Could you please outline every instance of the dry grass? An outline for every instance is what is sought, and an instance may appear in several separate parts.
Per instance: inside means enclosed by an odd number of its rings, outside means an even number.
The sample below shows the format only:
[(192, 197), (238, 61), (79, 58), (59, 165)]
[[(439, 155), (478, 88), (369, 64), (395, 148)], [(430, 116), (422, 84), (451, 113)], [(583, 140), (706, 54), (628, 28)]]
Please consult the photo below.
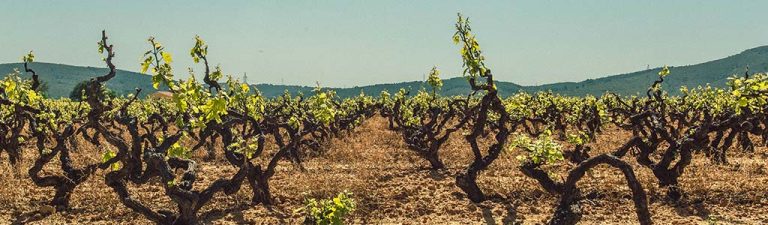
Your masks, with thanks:
[[(287, 163), (282, 163), (270, 184), (277, 204), (270, 208), (249, 205), (251, 189), (245, 185), (239, 193), (232, 196), (219, 195), (200, 212), (205, 224), (300, 224), (304, 217), (293, 211), (301, 206), (305, 197), (330, 197), (343, 190), (352, 191), (359, 206), (348, 222), (356, 224), (503, 224), (513, 222), (532, 224), (542, 223), (550, 217), (557, 199), (541, 190), (535, 181), (524, 176), (516, 169), (517, 163), (513, 154), (505, 154), (481, 175), (479, 182), (486, 194), (494, 196), (492, 200), (479, 204), (472, 204), (454, 184), (454, 178), (471, 160), (471, 154), (461, 134), (456, 134), (440, 151), (448, 169), (438, 172), (426, 170), (428, 163), (407, 150), (399, 135), (386, 129), (386, 120), (377, 116), (369, 120), (348, 137), (331, 141), (326, 154), (305, 161), (306, 173)], [(768, 224), (768, 178), (766, 166), (767, 148), (761, 147), (754, 153), (730, 153), (730, 165), (716, 165), (698, 154), (680, 181), (687, 195), (681, 203), (674, 204), (663, 201), (664, 191), (658, 189), (650, 171), (629, 159), (649, 196), (651, 211), (654, 221), (659, 224), (705, 224), (713, 220), (721, 224)], [(72, 197), (72, 209), (34, 220), (30, 224), (150, 224), (151, 222), (123, 206), (112, 191), (104, 183), (102, 170), (76, 189)], [(602, 165), (586, 176), (578, 185), (589, 198), (582, 203), (585, 213), (582, 224), (616, 224), (637, 223), (628, 188), (620, 172)], [(26, 150), (25, 160), (16, 170), (8, 165), (6, 155), (0, 158), (0, 224), (12, 223), (41, 208), (53, 196), (52, 189), (34, 187), (25, 171), (33, 163), (34, 150)], [(222, 161), (205, 162), (200, 158), (199, 177), (196, 188), (200, 189), (220, 177), (230, 177), (236, 170)], [(156, 209), (173, 207), (169, 198), (164, 195), (160, 184), (129, 186), (133, 194)], [(598, 137), (598, 143), (593, 146), (594, 154), (611, 151), (629, 138), (629, 134), (615, 130), (609, 130)], [(81, 164), (98, 159), (99, 148), (85, 147), (73, 155)], [(564, 163), (548, 169), (562, 175), (572, 166)]]

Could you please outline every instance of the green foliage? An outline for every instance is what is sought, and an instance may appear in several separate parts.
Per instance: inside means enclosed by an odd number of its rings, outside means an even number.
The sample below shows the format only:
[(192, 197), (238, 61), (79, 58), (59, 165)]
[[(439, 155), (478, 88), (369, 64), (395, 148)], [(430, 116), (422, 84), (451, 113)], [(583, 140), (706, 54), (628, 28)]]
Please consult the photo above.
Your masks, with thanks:
[(191, 157), (191, 153), (192, 153), (188, 148), (180, 144), (179, 142), (174, 143), (168, 150), (167, 156), (170, 157), (174, 157), (187, 159)]
[(256, 142), (257, 137), (254, 137), (252, 141), (247, 141), (242, 138), (238, 136), (236, 142), (233, 143), (228, 146), (228, 149), (241, 154), (245, 155), (247, 159), (252, 159), (255, 155), (258, 149), (258, 145)]
[[(113, 158), (117, 156), (117, 154), (111, 150), (106, 150), (102, 155), (102, 163), (105, 163)], [(116, 171), (119, 170), (120, 166), (119, 162), (115, 162), (110, 165), (110, 167), (112, 171)]]
[(310, 113), (314, 119), (322, 124), (327, 126), (334, 120), (337, 113), (336, 109), (332, 103), (332, 98), (335, 94), (331, 91), (325, 92), (318, 87), (315, 91), (315, 96), (310, 97), (308, 101), (310, 105)]
[[(218, 123), (222, 122), (221, 116), (226, 115), (231, 99), (226, 93), (218, 93), (214, 95), (205, 89), (201, 83), (197, 82), (193, 73), (187, 81), (177, 81), (173, 79), (172, 68), (170, 64), (173, 60), (170, 53), (164, 51), (164, 47), (151, 36), (148, 40), (152, 47), (144, 56), (145, 58), (142, 63), (143, 68), (152, 67), (152, 80), (154, 88), (158, 88), (161, 83), (169, 88), (172, 94), (172, 99), (179, 113), (189, 113), (191, 117), (183, 119), (179, 116), (176, 121), (178, 127), (182, 127), (188, 125), (194, 128), (204, 128), (208, 122), (213, 121)], [(198, 36), (196, 39), (196, 47), (191, 50), (191, 55), (193, 58), (204, 58), (207, 53), (207, 47)], [(220, 77), (221, 71), (217, 66), (216, 72)]]
[(444, 106), (447, 107), (446, 99), (438, 98), (434, 97), (436, 96), (431, 95), (423, 90), (419, 90), (416, 95), (410, 98), (405, 99), (404, 90), (402, 90), (396, 95), (396, 99), (404, 99), (401, 101), (404, 101), (400, 108), (400, 112), (405, 120), (405, 124), (409, 126), (413, 126), (422, 123), (423, 116), (425, 116), (428, 110), (434, 107), (440, 108)]
[(510, 144), (509, 149), (520, 148), (528, 153), (517, 156), (517, 159), (524, 162), (530, 162), (534, 164), (552, 164), (564, 159), (561, 145), (554, 141), (551, 135), (551, 131), (546, 130), (538, 138), (534, 140), (523, 134), (516, 134)]
[(32, 85), (30, 80), (25, 80), (21, 79), (18, 72), (7, 76), (0, 82), (0, 88), (3, 90), (2, 94), (5, 99), (7, 99), (13, 103), (18, 104), (24, 106), (35, 106), (40, 103), (44, 99), (36, 91), (31, 88)]
[(658, 73), (660, 77), (664, 77), (668, 75), (669, 73), (670, 75), (670, 71), (668, 67), (668, 66), (665, 65), (659, 73)]
[(339, 225), (343, 224), (343, 218), (351, 212), (355, 210), (355, 202), (351, 197), (352, 194), (348, 192), (342, 192), (332, 199), (323, 199), (319, 200), (312, 198), (305, 200), (305, 206), (298, 211), (303, 211), (306, 215), (306, 220), (319, 225)]
[(199, 36), (195, 36), (195, 43), (194, 47), (190, 50), (190, 54), (193, 59), (194, 63), (199, 63), (200, 59), (205, 57), (207, 56), (208, 48), (207, 44), (205, 44), (204, 40), (202, 40)]
[(708, 86), (689, 89), (686, 87), (681, 87), (681, 92), (684, 95), (680, 97), (672, 97), (668, 99), (670, 102), (677, 103), (681, 103), (685, 100), (685, 104), (678, 104), (681, 111), (688, 111), (698, 113), (706, 110), (712, 113), (717, 114), (728, 112), (740, 113), (742, 107), (738, 106), (737, 102), (742, 96), (738, 93), (733, 94), (722, 89), (714, 88), (712, 86), (706, 85)]
[[(166, 158), (174, 157), (179, 158), (188, 159), (191, 157), (192, 151), (191, 151), (185, 146), (181, 144), (181, 139), (178, 140), (178, 141), (174, 143), (169, 147), (167, 151)], [(162, 143), (165, 139), (161, 136), (157, 138), (159, 143)], [(186, 132), (185, 135), (183, 136), (186, 136)]]
[(141, 64), (141, 72), (146, 73), (149, 68), (152, 67), (152, 84), (154, 89), (158, 89), (161, 84), (165, 84), (168, 88), (174, 89), (172, 85), (172, 81), (173, 77), (172, 70), (170, 63), (172, 62), (172, 57), (170, 53), (164, 51), (164, 48), (160, 42), (156, 41), (154, 37), (150, 37), (148, 41), (152, 47), (152, 49), (144, 53), (144, 58)]
[[(82, 81), (75, 86), (70, 93), (69, 98), (76, 101), (80, 101), (85, 100), (85, 89), (87, 88), (89, 81)], [(106, 86), (102, 85), (101, 88), (100, 94), (100, 98), (105, 99), (109, 99), (117, 97), (117, 94), (113, 91), (107, 88)]]
[(391, 95), (388, 91), (384, 90), (380, 92), (380, 98), (383, 99), (389, 99)]
[(209, 78), (213, 81), (217, 81), (223, 76), (222, 73), (220, 66), (217, 65), (214, 70), (213, 73), (212, 71)]
[[(659, 79), (663, 79), (665, 77), (670, 74), (670, 70), (669, 70), (668, 66), (664, 66), (658, 73), (658, 75)], [(651, 89), (654, 92), (659, 91), (662, 89), (661, 85), (663, 84), (661, 83), (654, 83)]]
[(295, 129), (299, 129), (301, 123), (297, 117), (295, 116), (291, 116), (288, 121), (287, 124), (291, 127)]
[(35, 57), (32, 50), (28, 54), (23, 56), (22, 58), (22, 62), (29, 63), (34, 62)]
[(227, 114), (227, 100), (222, 97), (216, 97), (214, 98), (207, 99), (205, 105), (201, 106), (200, 108), (203, 113), (205, 122), (209, 121), (214, 120), (218, 122), (222, 122), (221, 116)]
[(266, 107), (266, 100), (257, 89), (252, 93), (250, 86), (244, 83), (240, 83), (229, 75), (229, 79), (227, 81), (227, 89), (230, 91), (228, 95), (230, 103), (230, 107), (240, 108), (250, 116), (257, 120), (262, 119), (264, 115)]
[(470, 22), (468, 18), (464, 18), (461, 14), (458, 14), (458, 18), (455, 26), (457, 30), (453, 37), (454, 44), (461, 44), (461, 48), (460, 53), (462, 57), (464, 69), (463, 74), (470, 77), (486, 76), (487, 69), (484, 63), (485, 58), (482, 56), (482, 52), (474, 34), (471, 33), (472, 30), (470, 26)]
[(439, 76), (440, 74), (440, 70), (438, 70), (436, 66), (431, 69), (428, 77), (427, 82), (432, 88), (434, 94), (435, 90), (439, 89), (443, 86), (443, 82)]
[(735, 77), (729, 78), (728, 84), (731, 90), (730, 92), (731, 96), (735, 99), (736, 103), (732, 108), (738, 114), (748, 109), (754, 112), (762, 111), (764, 107), (768, 102), (768, 78), (768, 74), (761, 73), (752, 75), (750, 78), (742, 77)]
[(567, 141), (572, 144), (575, 145), (583, 145), (590, 141), (589, 138), (589, 136), (585, 133), (581, 131), (579, 131), (575, 134), (571, 133), (567, 134)]

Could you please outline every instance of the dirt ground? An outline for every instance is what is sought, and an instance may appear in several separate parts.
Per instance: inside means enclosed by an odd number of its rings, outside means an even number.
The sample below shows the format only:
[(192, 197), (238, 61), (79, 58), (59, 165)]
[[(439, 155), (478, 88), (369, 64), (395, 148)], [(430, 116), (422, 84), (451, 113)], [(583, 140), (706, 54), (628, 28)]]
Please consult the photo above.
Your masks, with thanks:
[[(250, 205), (250, 188), (245, 184), (238, 194), (228, 196), (218, 193), (212, 203), (200, 210), (203, 224), (301, 224), (304, 216), (296, 211), (307, 197), (328, 198), (344, 190), (352, 192), (358, 208), (352, 213), (346, 222), (353, 224), (541, 224), (551, 217), (558, 198), (543, 191), (535, 181), (524, 176), (517, 168), (516, 152), (505, 153), (487, 170), (480, 175), (479, 184), (491, 200), (478, 204), (471, 203), (454, 183), (454, 178), (471, 160), (471, 153), (461, 134), (457, 132), (440, 151), (448, 169), (441, 171), (426, 170), (428, 163), (409, 151), (397, 133), (386, 129), (386, 120), (375, 116), (347, 137), (334, 140), (328, 145), (326, 154), (306, 160), (304, 173), (288, 162), (281, 163), (271, 182), (271, 189), (277, 203), (269, 208), (262, 205)], [(659, 189), (650, 170), (640, 166), (631, 158), (627, 158), (649, 196), (652, 218), (655, 224), (768, 224), (768, 170), (766, 164), (768, 153), (765, 147), (758, 147), (754, 153), (742, 153), (736, 150), (730, 151), (729, 165), (715, 165), (702, 155), (697, 155), (680, 180), (686, 195), (681, 202), (671, 203), (664, 200), (664, 191)], [(6, 155), (0, 156), (0, 224), (22, 223), (37, 224), (152, 224), (149, 220), (123, 206), (109, 187), (104, 184), (104, 171), (99, 171), (76, 189), (72, 196), (71, 209), (40, 218), (32, 216), (35, 212), (49, 210), (44, 205), (53, 195), (53, 188), (37, 188), (28, 177), (26, 170), (30, 167), (36, 154), (34, 150), (28, 149), (22, 164), (14, 168), (9, 165)], [(588, 198), (581, 203), (585, 212), (581, 224), (636, 224), (637, 219), (625, 180), (618, 170), (600, 165), (577, 184)], [(219, 178), (232, 176), (237, 170), (222, 160), (204, 161), (202, 152), (195, 156), (199, 164), (197, 190)], [(139, 187), (129, 186), (132, 194), (155, 209), (174, 209), (171, 200), (164, 195), (159, 183)], [(628, 133), (611, 129), (598, 136), (597, 144), (592, 144), (594, 154), (611, 151), (630, 138)], [(82, 163), (99, 160), (101, 150), (85, 146), (72, 156)], [(565, 171), (574, 165), (563, 162), (547, 169), (564, 178)]]

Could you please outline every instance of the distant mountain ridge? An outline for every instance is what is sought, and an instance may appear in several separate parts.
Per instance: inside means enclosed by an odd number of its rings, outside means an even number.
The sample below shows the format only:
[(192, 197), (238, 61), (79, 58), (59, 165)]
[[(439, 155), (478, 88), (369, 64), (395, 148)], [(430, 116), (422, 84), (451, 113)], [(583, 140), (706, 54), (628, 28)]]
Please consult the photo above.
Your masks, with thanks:
[[(48, 96), (54, 98), (65, 97), (69, 97), (70, 93), (77, 84), (95, 77), (107, 74), (109, 70), (106, 68), (99, 68), (40, 62), (34, 62), (29, 65), (29, 68), (34, 70), (39, 76), (41, 81), (47, 83), (48, 88), (47, 92)], [(151, 77), (144, 74), (128, 71), (118, 69), (114, 78), (107, 82), (106, 86), (120, 95), (126, 95), (135, 92), (136, 87), (143, 90), (141, 94), (142, 97), (150, 93), (154, 92), (151, 81)], [(16, 69), (22, 72), (22, 77), (29, 78), (29, 74), (23, 72), (23, 63), (9, 63), (5, 64), (0, 64), (0, 77), (4, 77), (11, 73)]]
[[(762, 46), (746, 50), (738, 54), (724, 58), (692, 65), (670, 67), (671, 72), (663, 84), (663, 88), (673, 94), (679, 94), (679, 87), (683, 86), (694, 87), (709, 84), (716, 87), (722, 87), (726, 85), (728, 78), (734, 75), (742, 76), (748, 66), (751, 73), (764, 72), (768, 71), (768, 46)], [(626, 95), (641, 93), (646, 91), (648, 87), (658, 75), (659, 68), (652, 69), (594, 79), (590, 79), (580, 82), (567, 82), (525, 87), (525, 91), (536, 91), (549, 90), (566, 95), (577, 96), (590, 95), (600, 95), (606, 91), (610, 91)]]
[[(710, 84), (716, 87), (723, 87), (731, 75), (742, 75), (748, 65), (751, 73), (768, 71), (768, 45), (746, 50), (738, 54), (723, 58), (693, 65), (671, 67), (672, 72), (665, 81), (663, 87), (672, 94), (679, 94), (679, 86), (695, 87)], [(624, 95), (632, 95), (644, 92), (657, 76), (658, 68), (645, 70), (595, 79), (589, 79), (579, 82), (564, 82), (534, 86), (522, 86), (511, 82), (497, 81), (497, 87), (502, 95), (509, 95), (520, 91), (533, 92), (550, 90), (554, 92), (569, 96), (600, 95), (608, 91)], [(48, 95), (53, 98), (67, 97), (77, 83), (108, 73), (106, 68), (84, 67), (50, 63), (35, 62), (30, 65), (40, 76), (41, 80), (48, 83)], [(133, 93), (135, 88), (142, 88), (142, 97), (155, 91), (152, 87), (150, 76), (143, 74), (119, 69), (115, 77), (107, 83), (107, 87), (122, 95)], [(400, 87), (416, 91), (427, 86), (423, 81), (410, 81), (386, 84), (379, 84), (347, 88), (332, 88), (341, 97), (355, 96), (363, 92), (368, 95), (377, 95), (384, 90), (395, 93)], [(287, 90), (291, 93), (311, 93), (314, 87), (291, 85), (257, 84), (252, 85), (269, 98), (283, 94)], [(440, 91), (441, 95), (465, 95), (472, 92), (464, 77), (444, 79), (444, 85)], [(20, 70), (24, 66), (20, 63), (0, 64), (0, 77), (4, 77), (16, 68)]]

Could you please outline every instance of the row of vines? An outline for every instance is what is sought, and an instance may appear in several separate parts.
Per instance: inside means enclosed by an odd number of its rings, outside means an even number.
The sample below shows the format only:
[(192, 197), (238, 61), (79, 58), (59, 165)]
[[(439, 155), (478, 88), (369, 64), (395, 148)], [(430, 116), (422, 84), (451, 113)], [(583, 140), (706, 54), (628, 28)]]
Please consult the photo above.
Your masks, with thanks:
[[(602, 164), (617, 169), (625, 176), (640, 224), (651, 224), (647, 195), (635, 175), (636, 170), (650, 170), (671, 201), (677, 201), (686, 194), (677, 183), (695, 154), (702, 154), (717, 163), (728, 163), (727, 152), (734, 145), (743, 151), (755, 151), (755, 137), (768, 144), (767, 104), (768, 74), (748, 74), (731, 78), (726, 89), (708, 87), (682, 88), (682, 96), (670, 96), (660, 87), (670, 70), (665, 67), (643, 96), (620, 96), (608, 93), (599, 97), (568, 97), (546, 92), (533, 94), (519, 93), (505, 97), (500, 96), (468, 19), (459, 15), (453, 40), (460, 48), (464, 75), (472, 91), (468, 96), (440, 96), (437, 91), (442, 85), (438, 68), (432, 69), (426, 82), (432, 90), (383, 92), (377, 97), (363, 95), (342, 100), (332, 91), (317, 88), (313, 93), (266, 98), (250, 86), (223, 74), (221, 67), (209, 67), (208, 46), (200, 37), (195, 37), (189, 56), (202, 68), (202, 83), (195, 79), (195, 71), (189, 69), (188, 80), (176, 79), (172, 56), (158, 40), (149, 37), (147, 50), (140, 63), (142, 72), (151, 74), (154, 88), (168, 90), (172, 96), (166, 100), (137, 98), (144, 89), (126, 97), (111, 97), (105, 94), (105, 83), (116, 76), (116, 67), (112, 62), (116, 54), (104, 31), (98, 43), (98, 52), (102, 54), (109, 73), (91, 79), (83, 91), (83, 101), (43, 98), (38, 89), (41, 82), (31, 63), (35, 58), (31, 52), (23, 57), (24, 71), (7, 76), (0, 85), (0, 150), (8, 155), (9, 163), (16, 164), (25, 156), (24, 150), (31, 146), (37, 153), (28, 175), (36, 186), (54, 188), (49, 204), (59, 210), (68, 210), (71, 193), (87, 179), (102, 179), (126, 207), (159, 224), (197, 224), (200, 209), (211, 202), (215, 194), (235, 195), (243, 185), (249, 185), (253, 204), (275, 205), (269, 183), (282, 159), (303, 171), (302, 162), (323, 153), (329, 140), (354, 134), (354, 129), (376, 113), (386, 118), (390, 129), (401, 135), (408, 148), (425, 160), (434, 171), (447, 168), (440, 156), (440, 148), (450, 137), (463, 136), (473, 160), (455, 179), (455, 183), (473, 203), (488, 200), (477, 180), (502, 154), (514, 154), (520, 162), (519, 171), (534, 180), (548, 193), (560, 199), (549, 224), (576, 224), (581, 218), (580, 201), (583, 197), (577, 183), (590, 170)], [(308, 201), (309, 222), (338, 224), (355, 203), (343, 192), (332, 201)], [(203, 150), (209, 159), (221, 155), (237, 172), (230, 177), (222, 177), (206, 186), (196, 185), (197, 163), (192, 154)], [(589, 152), (598, 134), (609, 126), (614, 126), (634, 134), (622, 146), (609, 153), (594, 155)], [(176, 206), (175, 210), (154, 210), (152, 203), (137, 200), (128, 188), (137, 186), (160, 186)], [(70, 153), (90, 144), (101, 149), (101, 162), (75, 167)], [(562, 180), (546, 169), (554, 163), (569, 163), (573, 165)], [(634, 169), (629, 163), (632, 159), (643, 167)], [(92, 178), (96, 171), (104, 171), (104, 177)], [(21, 72), (31, 74), (31, 79), (23, 79)]]

